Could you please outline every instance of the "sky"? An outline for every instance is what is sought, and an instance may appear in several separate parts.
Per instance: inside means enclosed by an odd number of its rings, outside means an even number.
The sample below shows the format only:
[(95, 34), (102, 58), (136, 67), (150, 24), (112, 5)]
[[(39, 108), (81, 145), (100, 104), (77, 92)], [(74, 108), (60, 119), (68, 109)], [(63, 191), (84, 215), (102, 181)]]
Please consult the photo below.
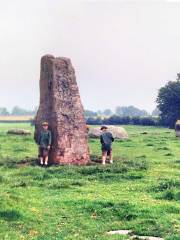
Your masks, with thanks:
[(180, 33), (179, 29), (180, 17), (180, 1), (131, 1), (101, 1), (75, 0), (71, 1), (65, 0), (0, 0), (0, 99), (0, 107), (6, 107), (10, 109), (16, 105), (28, 109), (32, 109), (39, 104), (39, 87), (40, 59), (43, 55), (48, 54), (70, 58), (74, 67), (82, 101), (85, 108), (94, 110), (110, 108), (114, 110), (116, 106), (126, 106), (131, 105), (151, 111), (156, 107), (156, 100), (158, 89), (165, 85), (169, 80), (176, 80), (176, 75), (180, 70)]

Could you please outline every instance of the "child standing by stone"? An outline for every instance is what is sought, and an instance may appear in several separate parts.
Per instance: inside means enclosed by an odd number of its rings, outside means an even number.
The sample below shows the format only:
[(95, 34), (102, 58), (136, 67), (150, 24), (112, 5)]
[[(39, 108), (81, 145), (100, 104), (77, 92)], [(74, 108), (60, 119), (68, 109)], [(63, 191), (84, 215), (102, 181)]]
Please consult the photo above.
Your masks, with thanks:
[(51, 132), (52, 131), (48, 130), (49, 125), (48, 127), (48, 122), (43, 122), (42, 125), (42, 130), (39, 135), (38, 137), (37, 135), (37, 143), (39, 146), (39, 153), (40, 165), (43, 165), (43, 163), (46, 167), (48, 164), (48, 159), (49, 151), (51, 146), (52, 140)]
[(112, 147), (112, 143), (114, 140), (113, 135), (109, 132), (106, 130), (109, 129), (105, 126), (102, 126), (101, 129), (102, 133), (100, 137), (100, 141), (102, 145), (102, 164), (105, 165), (107, 156), (109, 156), (110, 160), (111, 165), (113, 162), (112, 149), (111, 145)]

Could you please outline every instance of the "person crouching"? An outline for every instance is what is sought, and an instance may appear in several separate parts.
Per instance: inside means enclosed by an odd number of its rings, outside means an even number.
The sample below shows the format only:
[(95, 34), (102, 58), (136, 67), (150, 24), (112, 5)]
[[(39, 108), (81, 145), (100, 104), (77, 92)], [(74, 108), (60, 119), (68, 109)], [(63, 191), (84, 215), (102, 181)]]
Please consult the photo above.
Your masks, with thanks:
[(41, 130), (40, 134), (38, 138), (39, 152), (40, 165), (44, 165), (43, 164), (46, 166), (48, 165), (48, 161), (49, 151), (51, 147), (52, 139), (51, 131), (49, 129), (48, 131), (49, 124), (48, 126), (48, 122), (43, 122), (42, 125), (42, 132)]
[(107, 156), (109, 156), (111, 165), (113, 162), (112, 147), (112, 143), (114, 140), (113, 135), (109, 132), (107, 127), (106, 126), (102, 126), (101, 128), (102, 134), (100, 136), (100, 141), (102, 145), (102, 164), (105, 165), (106, 163)]

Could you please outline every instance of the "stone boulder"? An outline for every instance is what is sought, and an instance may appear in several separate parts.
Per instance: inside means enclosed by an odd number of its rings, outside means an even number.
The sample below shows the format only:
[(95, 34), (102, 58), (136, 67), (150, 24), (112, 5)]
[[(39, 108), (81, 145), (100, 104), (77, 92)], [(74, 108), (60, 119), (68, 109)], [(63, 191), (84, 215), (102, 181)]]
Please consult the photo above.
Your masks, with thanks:
[(35, 140), (41, 130), (41, 125), (43, 121), (49, 121), (49, 128), (52, 133), (52, 145), (49, 157), (50, 162), (56, 164), (68, 164), (84, 165), (88, 163), (90, 159), (89, 153), (87, 129), (84, 116), (84, 112), (80, 97), (79, 91), (76, 80), (75, 72), (70, 59), (62, 57), (55, 57), (51, 55), (44, 55), (41, 60), (40, 85), (40, 102), (37, 114), (35, 120)]
[(11, 129), (7, 131), (7, 134), (21, 135), (31, 135), (31, 132), (29, 130), (21, 129)]
[[(128, 134), (124, 128), (123, 127), (115, 126), (108, 126), (108, 131), (112, 133), (113, 137), (116, 139), (120, 139), (125, 140), (129, 138)], [(102, 132), (100, 129), (100, 127), (94, 127), (96, 128), (92, 128), (90, 129), (88, 134), (90, 138), (99, 138)]]

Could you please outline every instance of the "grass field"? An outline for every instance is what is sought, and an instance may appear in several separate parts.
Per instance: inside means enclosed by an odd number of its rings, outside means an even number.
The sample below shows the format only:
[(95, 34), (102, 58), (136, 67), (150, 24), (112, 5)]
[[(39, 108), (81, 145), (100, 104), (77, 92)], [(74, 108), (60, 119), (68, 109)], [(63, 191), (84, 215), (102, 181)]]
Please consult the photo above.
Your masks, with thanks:
[(100, 156), (100, 145), (98, 140), (89, 140), (93, 164), (85, 167), (67, 166), (52, 166), (46, 169), (36, 166), (36, 156), (37, 148), (33, 141), (32, 136), (6, 136), (6, 130), (17, 127), (34, 130), (29, 124), (0, 124), (0, 239), (4, 240), (29, 239), (43, 240), (64, 239), (91, 240), (100, 239), (105, 240), (128, 239), (128, 237), (116, 235), (111, 236), (107, 235), (107, 231), (122, 229), (132, 230), (134, 234), (154, 236), (158, 236), (168, 240), (180, 240), (180, 234), (180, 180), (179, 176), (180, 152), (180, 140), (176, 139), (174, 131), (165, 128), (125, 126), (130, 136), (129, 141), (116, 141), (113, 146), (115, 164), (104, 167), (99, 164)]

